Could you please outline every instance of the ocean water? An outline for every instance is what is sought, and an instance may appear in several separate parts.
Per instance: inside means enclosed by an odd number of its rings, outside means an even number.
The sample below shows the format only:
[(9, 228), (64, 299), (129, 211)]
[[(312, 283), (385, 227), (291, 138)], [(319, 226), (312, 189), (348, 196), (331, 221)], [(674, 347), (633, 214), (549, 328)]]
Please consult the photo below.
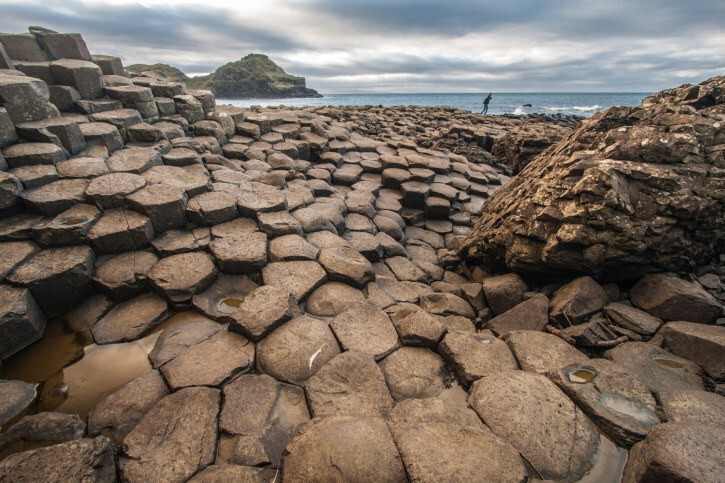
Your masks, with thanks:
[[(534, 113), (576, 115), (588, 117), (599, 111), (615, 105), (624, 106), (636, 106), (650, 93), (494, 93), (489, 105), (488, 114), (530, 114)], [(432, 106), (451, 106), (475, 112), (482, 111), (482, 101), (486, 94), (457, 93), (443, 94), (422, 94), (384, 93), (382, 94), (330, 94), (320, 98), (278, 99), (217, 99), (217, 103), (248, 107), (253, 105), (268, 106), (277, 106), (281, 105), (295, 107), (337, 105), (375, 105), (390, 106), (409, 105)], [(532, 106), (524, 107), (527, 103)]]

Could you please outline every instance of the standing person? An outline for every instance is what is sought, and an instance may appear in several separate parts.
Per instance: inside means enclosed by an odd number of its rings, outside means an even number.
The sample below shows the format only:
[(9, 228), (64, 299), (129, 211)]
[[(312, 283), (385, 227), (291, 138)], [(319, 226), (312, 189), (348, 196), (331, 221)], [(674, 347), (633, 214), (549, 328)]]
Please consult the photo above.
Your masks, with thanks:
[(483, 109), (481, 112), (481, 114), (486, 114), (488, 110), (488, 106), (490, 101), (492, 97), (492, 93), (489, 93), (487, 97), (483, 100)]

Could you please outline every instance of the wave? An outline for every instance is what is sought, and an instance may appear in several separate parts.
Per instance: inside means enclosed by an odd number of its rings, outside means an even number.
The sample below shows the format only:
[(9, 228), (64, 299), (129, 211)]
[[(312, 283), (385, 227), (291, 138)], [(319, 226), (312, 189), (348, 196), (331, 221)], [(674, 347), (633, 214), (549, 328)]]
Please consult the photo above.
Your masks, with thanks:
[(543, 109), (553, 111), (570, 111), (591, 112), (596, 111), (602, 109), (602, 106), (598, 105), (591, 106), (575, 106), (553, 107), (543, 107)]
[(513, 114), (517, 115), (521, 115), (526, 114), (526, 112), (524, 108), (522, 107), (518, 107), (514, 110)]

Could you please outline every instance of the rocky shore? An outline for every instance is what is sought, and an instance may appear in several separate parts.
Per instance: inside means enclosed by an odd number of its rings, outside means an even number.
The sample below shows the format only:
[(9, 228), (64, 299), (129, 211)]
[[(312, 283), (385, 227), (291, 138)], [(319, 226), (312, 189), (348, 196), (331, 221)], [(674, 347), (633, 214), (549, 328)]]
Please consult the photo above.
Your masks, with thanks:
[(245, 109), (217, 104), (211, 91), (193, 90), (152, 71), (130, 78), (118, 57), (91, 55), (81, 36), (31, 28), (30, 33), (0, 37), (0, 481), (522, 481), (532, 480), (719, 481), (725, 473), (725, 290), (725, 160), (725, 77), (661, 92), (635, 108), (613, 108), (592, 118), (484, 116), (451, 108), (358, 106), (293, 109)]

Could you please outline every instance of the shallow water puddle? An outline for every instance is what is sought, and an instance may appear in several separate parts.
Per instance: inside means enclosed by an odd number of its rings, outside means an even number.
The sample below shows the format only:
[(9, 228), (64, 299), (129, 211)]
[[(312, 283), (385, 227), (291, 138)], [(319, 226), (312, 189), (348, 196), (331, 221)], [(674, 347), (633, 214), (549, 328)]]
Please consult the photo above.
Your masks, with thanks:
[(659, 364), (666, 367), (670, 368), (679, 369), (684, 367), (684, 364), (674, 360), (665, 358), (656, 358), (653, 360)]
[(229, 314), (234, 313), (237, 309), (242, 303), (244, 299), (240, 298), (226, 298), (218, 302), (216, 309), (220, 312), (225, 314)]
[(456, 379), (450, 382), (450, 387), (446, 387), (437, 397), (447, 403), (451, 403), (459, 405), (467, 405), (467, 401), (468, 395), (467, 391), (460, 385)]
[(641, 423), (651, 425), (657, 425), (660, 421), (656, 413), (645, 405), (617, 394), (607, 393), (601, 393), (599, 397), (599, 402), (601, 406), (609, 410), (631, 418)]
[(574, 371), (570, 372), (567, 376), (572, 383), (583, 384), (592, 382), (596, 378), (597, 374), (593, 371), (581, 368)]
[(579, 480), (579, 483), (617, 483), (621, 482), (623, 473), (628, 457), (628, 452), (625, 448), (619, 447), (603, 433), (600, 433), (600, 446), (595, 464), (591, 470)]

